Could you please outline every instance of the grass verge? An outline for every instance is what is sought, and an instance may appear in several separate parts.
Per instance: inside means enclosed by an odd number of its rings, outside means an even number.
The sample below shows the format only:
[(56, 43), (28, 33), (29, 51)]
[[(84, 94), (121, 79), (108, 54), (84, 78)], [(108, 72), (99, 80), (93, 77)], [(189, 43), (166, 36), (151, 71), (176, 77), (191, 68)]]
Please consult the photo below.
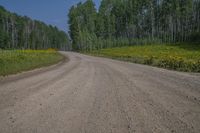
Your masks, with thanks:
[(132, 62), (137, 63), (155, 66), (170, 69), (181, 71), (192, 72), (200, 72), (200, 45), (196, 45), (192, 44), (191, 45), (187, 44), (176, 44), (172, 45), (150, 45), (134, 46), (126, 47), (114, 48), (98, 50), (93, 51), (85, 53), (87, 54), (104, 57), (110, 57), (108, 58), (123, 60)]
[(57, 52), (53, 50), (0, 50), (0, 76), (5, 76), (11, 74), (15, 74), (20, 72), (34, 69), (55, 64), (59, 62), (65, 58), (60, 54)]

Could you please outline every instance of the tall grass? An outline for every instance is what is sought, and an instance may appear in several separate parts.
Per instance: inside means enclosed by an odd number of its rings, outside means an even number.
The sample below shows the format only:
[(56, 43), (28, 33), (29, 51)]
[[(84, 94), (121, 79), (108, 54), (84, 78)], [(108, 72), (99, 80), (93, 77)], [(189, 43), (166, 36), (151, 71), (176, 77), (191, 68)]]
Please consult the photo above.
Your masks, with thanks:
[(63, 58), (63, 56), (59, 54), (59, 53), (52, 49), (48, 49), (50, 50), (0, 50), (0, 75), (3, 76), (10, 74), (14, 74), (23, 71), (30, 70), (36, 68), (42, 67), (43, 66), (47, 66), (58, 62), (62, 60)]
[(162, 67), (164, 68), (190, 72), (200, 72), (200, 45), (197, 45), (177, 44), (175, 45), (141, 45), (126, 47), (114, 48), (98, 50), (90, 52), (89, 54), (100, 56), (113, 58), (122, 60), (131, 61), (131, 62), (144, 64)]

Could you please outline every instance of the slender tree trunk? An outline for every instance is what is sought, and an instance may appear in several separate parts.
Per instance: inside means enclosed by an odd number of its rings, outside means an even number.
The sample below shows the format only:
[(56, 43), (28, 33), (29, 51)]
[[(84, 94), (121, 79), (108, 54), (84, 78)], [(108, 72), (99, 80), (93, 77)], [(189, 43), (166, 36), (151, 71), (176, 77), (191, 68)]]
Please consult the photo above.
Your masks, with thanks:
[(154, 40), (155, 30), (155, 17), (154, 10), (153, 3), (151, 0), (150, 4), (151, 3), (150, 9), (151, 7), (150, 11), (151, 9), (151, 36), (152, 40)]
[(12, 48), (15, 48), (15, 30), (14, 32), (15, 26), (13, 18), (9, 19), (11, 20), (11, 32), (12, 44)]

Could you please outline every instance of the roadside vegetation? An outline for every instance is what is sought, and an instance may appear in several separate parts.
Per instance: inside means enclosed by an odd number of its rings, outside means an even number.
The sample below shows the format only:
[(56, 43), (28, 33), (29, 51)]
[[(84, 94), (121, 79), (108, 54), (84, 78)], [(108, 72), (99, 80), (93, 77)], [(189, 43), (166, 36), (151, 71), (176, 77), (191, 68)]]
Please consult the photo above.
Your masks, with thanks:
[(200, 0), (133, 0), (101, 0), (100, 5), (98, 9), (96, 9), (95, 4), (93, 0), (86, 0), (86, 1), (73, 6), (71, 8), (68, 15), (69, 17), (68, 21), (70, 33), (70, 37), (72, 40), (73, 46), (72, 44), (73, 50), (80, 51), (88, 51), (100, 49), (105, 48), (109, 48), (123, 46), (127, 46), (139, 44), (157, 44), (195, 42), (200, 42), (200, 19), (199, 15), (200, 9)]
[[(55, 64), (64, 59), (65, 58), (54, 49), (62, 50), (71, 50), (71, 44), (68, 35), (64, 31), (60, 31), (57, 27), (50, 25), (44, 23), (36, 20), (32, 20), (32, 19), (26, 16), (21, 16), (14, 13), (10, 12), (0, 5), (0, 62), (0, 76), (3, 76), (11, 74), (15, 74), (24, 71), (30, 70), (41, 67), (50, 65)], [(34, 49), (32, 50), (15, 50), (17, 49)], [(39, 49), (49, 49), (48, 50), (41, 50)], [(50, 49), (47, 48), (54, 48)]]
[(175, 44), (171, 45), (139, 45), (127, 47), (112, 48), (106, 49), (96, 50), (89, 52), (86, 53), (88, 54), (98, 56), (107, 57), (122, 60), (128, 61), (136, 63), (145, 64), (170, 69), (181, 71), (194, 72), (200, 72), (200, 45), (191, 45), (183, 44), (181, 45)]
[(64, 57), (56, 51), (52, 49), (48, 49), (50, 50), (0, 50), (0, 76), (4, 76), (10, 74), (15, 74), (20, 72), (29, 70), (45, 66), (48, 66), (59, 62), (64, 59)]
[(62, 50), (70, 50), (71, 46), (68, 35), (63, 31), (60, 31), (57, 27), (50, 25), (48, 25), (40, 21), (33, 20), (26, 16), (21, 16), (10, 12), (0, 5), (0, 49), (39, 49), (56, 48)]
[[(70, 20), (68, 21), (70, 32), (70, 36), (72, 40), (72, 46), (73, 50), (91, 54), (101, 56), (125, 60), (138, 63), (145, 64), (182, 71), (195, 72), (200, 72), (200, 46), (197, 45), (200, 44), (200, 20), (199, 16), (200, 2), (199, 0), (184, 0), (184, 2), (179, 0), (106, 0), (102, 0), (98, 9), (95, 8), (95, 3), (91, 0), (86, 0), (86, 1), (73, 6), (71, 8), (68, 15)], [(158, 44), (156, 45), (148, 45), (150, 44)], [(173, 44), (171, 45), (165, 45), (167, 44)]]

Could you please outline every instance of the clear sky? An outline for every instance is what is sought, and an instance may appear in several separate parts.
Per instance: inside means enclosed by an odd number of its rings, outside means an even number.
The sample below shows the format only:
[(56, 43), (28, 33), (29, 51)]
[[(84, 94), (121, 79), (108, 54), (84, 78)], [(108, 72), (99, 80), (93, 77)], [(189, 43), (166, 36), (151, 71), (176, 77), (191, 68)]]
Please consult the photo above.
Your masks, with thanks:
[[(39, 20), (52, 25), (56, 26), (61, 30), (65, 31), (66, 32), (68, 31), (67, 22), (67, 15), (69, 10), (72, 5), (76, 4), (81, 1), (86, 1), (84, 0), (0, 0), (0, 5), (4, 6), (6, 9), (12, 12), (14, 12), (20, 15), (25, 15), (33, 19)], [(98, 8), (101, 0), (94, 0), (94, 1)]]

